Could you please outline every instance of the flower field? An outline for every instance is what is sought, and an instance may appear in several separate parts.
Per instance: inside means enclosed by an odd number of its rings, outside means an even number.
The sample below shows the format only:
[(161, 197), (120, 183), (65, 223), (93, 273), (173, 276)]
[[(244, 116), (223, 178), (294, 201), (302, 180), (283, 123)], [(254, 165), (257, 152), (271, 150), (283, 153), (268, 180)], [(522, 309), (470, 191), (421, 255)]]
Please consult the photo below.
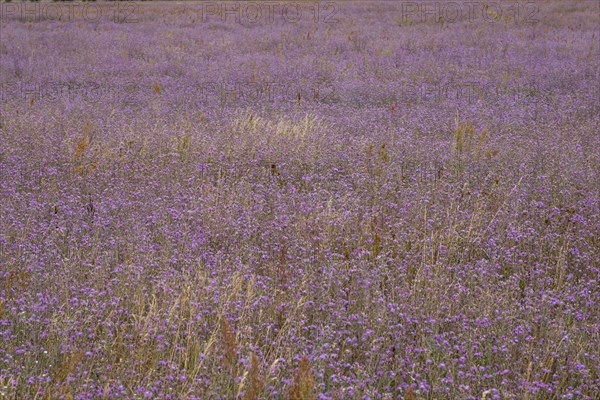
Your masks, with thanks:
[(545, 0), (522, 2), (334, 1), (281, 2), (0, 2), (0, 399), (332, 399), (475, 400), (600, 399), (600, 2)]

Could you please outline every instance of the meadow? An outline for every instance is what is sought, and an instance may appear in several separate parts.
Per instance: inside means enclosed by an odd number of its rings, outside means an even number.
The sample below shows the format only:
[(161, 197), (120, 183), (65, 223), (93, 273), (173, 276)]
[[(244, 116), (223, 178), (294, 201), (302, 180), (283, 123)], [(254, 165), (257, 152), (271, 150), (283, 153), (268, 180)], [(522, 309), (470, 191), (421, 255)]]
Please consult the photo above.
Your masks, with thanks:
[(0, 399), (331, 399), (476, 400), (599, 399), (600, 387), (600, 2), (585, 0), (540, 0), (516, 3), (396, 1), (0, 3)]

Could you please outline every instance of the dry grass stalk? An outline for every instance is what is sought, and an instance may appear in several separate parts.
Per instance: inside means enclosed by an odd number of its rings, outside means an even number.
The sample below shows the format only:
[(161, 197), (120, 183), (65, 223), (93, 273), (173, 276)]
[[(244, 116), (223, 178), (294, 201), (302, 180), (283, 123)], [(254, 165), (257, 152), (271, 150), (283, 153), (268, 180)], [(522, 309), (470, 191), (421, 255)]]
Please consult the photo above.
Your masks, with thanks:
[(237, 345), (236, 337), (235, 333), (230, 325), (224, 317), (221, 321), (221, 335), (222, 343), (225, 355), (224, 359), (227, 369), (233, 374), (235, 374), (236, 365)]
[(248, 373), (249, 386), (247, 391), (245, 392), (244, 397), (245, 400), (258, 400), (262, 391), (264, 387), (264, 378), (260, 367), (260, 363), (257, 356), (254, 354), (252, 354), (251, 361), (251, 367)]
[(416, 395), (415, 397), (414, 392), (412, 388), (409, 388), (403, 400), (417, 400)]
[(290, 400), (313, 400), (317, 399), (315, 392), (315, 383), (309, 363), (308, 359), (305, 354), (301, 359), (299, 367), (287, 397)]
[(83, 351), (79, 350), (73, 352), (69, 354), (65, 354), (62, 361), (60, 366), (54, 374), (53, 381), (57, 383), (63, 383), (67, 377), (75, 368), (80, 362), (83, 356)]

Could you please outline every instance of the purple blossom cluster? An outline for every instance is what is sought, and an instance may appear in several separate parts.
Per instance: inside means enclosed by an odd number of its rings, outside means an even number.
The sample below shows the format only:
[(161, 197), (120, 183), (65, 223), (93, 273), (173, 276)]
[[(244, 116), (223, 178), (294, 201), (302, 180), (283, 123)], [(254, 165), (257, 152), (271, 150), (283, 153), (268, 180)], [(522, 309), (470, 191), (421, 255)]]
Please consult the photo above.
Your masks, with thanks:
[[(599, 399), (600, 389), (600, 115), (599, 10), (597, 1), (547, 0), (520, 4), (514, 13), (505, 2), (485, 8), (484, 18), (443, 19), (451, 5), (436, 3), (442, 18), (428, 18), (429, 2), (294, 2), (306, 15), (301, 19), (282, 1), (274, 11), (289, 10), (282, 18), (261, 18), (250, 25), (233, 17), (257, 11), (245, 2), (143, 2), (109, 6), (128, 17), (90, 19), (86, 12), (73, 12), (66, 18), (22, 16), (22, 3), (0, 3), (0, 257), (0, 397), (14, 399), (530, 399)], [(335, 24), (324, 21), (335, 10)]]

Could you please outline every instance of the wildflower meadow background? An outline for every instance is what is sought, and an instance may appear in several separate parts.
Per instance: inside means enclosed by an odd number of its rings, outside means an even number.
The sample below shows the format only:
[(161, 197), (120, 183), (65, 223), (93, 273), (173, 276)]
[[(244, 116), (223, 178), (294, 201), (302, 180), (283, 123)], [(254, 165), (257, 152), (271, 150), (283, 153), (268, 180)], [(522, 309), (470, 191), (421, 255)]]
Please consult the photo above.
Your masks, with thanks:
[(600, 3), (594, 0), (480, 1), (398, 1), (114, 2), (0, 2), (0, 399), (469, 399), (600, 399)]

